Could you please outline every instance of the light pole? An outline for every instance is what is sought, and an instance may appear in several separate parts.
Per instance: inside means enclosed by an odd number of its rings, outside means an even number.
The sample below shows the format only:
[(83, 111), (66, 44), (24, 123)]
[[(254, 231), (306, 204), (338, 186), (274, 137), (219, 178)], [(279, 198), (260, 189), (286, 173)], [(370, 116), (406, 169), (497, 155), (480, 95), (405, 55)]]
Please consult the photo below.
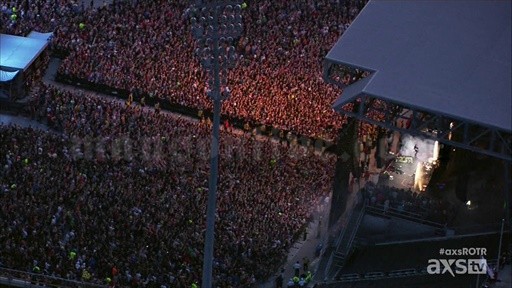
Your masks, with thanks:
[(207, 207), (207, 219), (204, 251), (202, 288), (212, 288), (212, 280), (214, 248), (214, 229), (216, 209), (216, 196), (218, 173), (219, 151), (219, 129), (220, 123), (221, 101), (229, 97), (230, 92), (227, 86), (228, 69), (235, 65), (235, 49), (232, 45), (234, 38), (238, 37), (242, 31), (241, 7), (237, 1), (202, 1), (198, 0), (191, 10), (191, 22), (193, 35), (196, 40), (196, 54), (200, 59), (201, 64), (208, 75), (208, 95), (213, 101), (213, 117), (212, 140), (210, 161), (210, 172)]

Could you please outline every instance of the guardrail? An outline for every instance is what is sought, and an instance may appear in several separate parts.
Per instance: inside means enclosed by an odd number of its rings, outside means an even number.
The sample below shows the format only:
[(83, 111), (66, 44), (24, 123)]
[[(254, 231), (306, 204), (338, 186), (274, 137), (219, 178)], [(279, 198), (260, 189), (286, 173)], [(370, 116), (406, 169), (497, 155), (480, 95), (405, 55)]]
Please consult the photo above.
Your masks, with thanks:
[(420, 240), (422, 241), (430, 239), (436, 239), (442, 237), (446, 237), (444, 231), (438, 230), (440, 231), (435, 231), (421, 232), (417, 232), (413, 233), (411, 232), (403, 233), (378, 235), (370, 236), (361, 240), (366, 242), (368, 246), (369, 245), (383, 245), (391, 243), (400, 242), (404, 242)]
[[(221, 121), (227, 120), (234, 127), (245, 131), (245, 124), (250, 125), (250, 130), (256, 129), (257, 133), (279, 138), (283, 141), (295, 142), (299, 145), (306, 146), (320, 146), (326, 150), (324, 152), (335, 153), (336, 149), (336, 144), (334, 140), (330, 140), (324, 139), (320, 136), (316, 137), (308, 136), (292, 131), (257, 122), (249, 119), (240, 118), (233, 115), (221, 114)], [(61, 73), (57, 72), (55, 80), (57, 82), (108, 95), (124, 100), (128, 99), (131, 92), (125, 89), (114, 88), (105, 84), (99, 84), (91, 82), (87, 80), (68, 76)], [(157, 102), (162, 109), (197, 119), (201, 119), (200, 114), (207, 118), (211, 118), (213, 114), (213, 110), (209, 109), (202, 109), (194, 108), (172, 102), (167, 99), (161, 99), (157, 97), (151, 97), (146, 93), (142, 93), (133, 100), (138, 102), (144, 97), (147, 106), (154, 106)], [(265, 127), (265, 129), (260, 128)]]
[[(355, 238), (359, 227), (365, 214), (365, 208), (367, 205), (367, 201), (363, 201), (357, 204), (355, 208), (351, 211), (348, 223), (346, 228), (341, 232), (339, 237), (336, 243), (335, 250), (332, 252), (324, 273), (325, 278), (329, 278), (329, 271), (337, 257), (337, 270), (332, 278), (335, 278), (341, 270), (342, 266), (343, 266), (345, 261), (350, 255)], [(356, 219), (354, 214), (355, 212), (359, 213)], [(345, 238), (347, 244), (342, 243)]]
[(25, 287), (29, 288), (36, 287), (45, 287), (60, 288), (69, 287), (92, 288), (105, 288), (109, 286), (104, 285), (93, 283), (84, 282), (73, 280), (37, 273), (28, 272), (20, 270), (5, 268), (0, 268), (0, 285), (11, 287)]
[(351, 233), (352, 233), (348, 243), (346, 247), (347, 247), (347, 255), (349, 254), (354, 242), (355, 238), (356, 235), (360, 225), (361, 225), (362, 220), (364, 217), (366, 210), (367, 205), (366, 202), (362, 202), (364, 203), (362, 207), (358, 216), (358, 218), (356, 221), (355, 227), (352, 229)]
[[(362, 207), (360, 211), (357, 219), (353, 229), (350, 231), (351, 233), (349, 240), (344, 250), (340, 251), (342, 252), (344, 257), (343, 261), (342, 266), (344, 266), (346, 260), (351, 254), (353, 250), (353, 246), (355, 239), (355, 237), (363, 219), (365, 214), (365, 210), (367, 206), (367, 205), (366, 201), (363, 201)], [(340, 273), (341, 269), (339, 269), (336, 273), (334, 277), (336, 277)]]
[[(323, 272), (324, 279), (327, 279), (329, 272), (330, 269), (334, 261), (335, 254), (336, 254), (339, 249), (340, 246), (343, 238), (346, 232), (350, 226), (350, 222), (353, 216), (354, 212), (358, 210), (359, 206), (363, 204), (364, 203), (358, 203), (350, 212), (347, 218), (347, 226), (344, 228), (342, 228), (337, 237), (334, 241), (332, 247), (334, 247), (334, 249), (329, 256), (329, 259), (327, 263)], [(356, 192), (359, 193), (361, 192)]]
[(361, 279), (361, 275), (356, 273), (351, 273), (353, 274), (344, 274), (341, 276), (340, 277), (340, 281), (345, 282), (350, 282), (357, 281)]
[[(501, 220), (500, 222), (485, 224), (481, 224), (468, 226), (452, 227), (454, 231), (455, 235), (461, 235), (478, 233), (487, 232), (499, 232), (501, 229)], [(506, 230), (505, 233), (507, 232)]]
[[(365, 239), (362, 241), (367, 241), (369, 245), (382, 245), (399, 244), (419, 242), (427, 241), (434, 241), (456, 239), (460, 239), (470, 237), (489, 235), (494, 235), (499, 233), (499, 230), (495, 230), (491, 231), (478, 232), (465, 234), (454, 234), (438, 236), (433, 235), (429, 233), (411, 234), (399, 234), (387, 236), (378, 236), (374, 238)], [(508, 235), (509, 233), (505, 231), (504, 235)], [(406, 239), (410, 237), (412, 239)]]
[(425, 219), (419, 214), (417, 214), (405, 211), (401, 211), (394, 208), (388, 207), (390, 208), (384, 208), (384, 206), (378, 205), (368, 205), (367, 210), (369, 212), (378, 214), (384, 216), (388, 216), (400, 218), (412, 221), (421, 224), (427, 225), (438, 228), (444, 228), (445, 225), (441, 223), (432, 221)]
[(382, 204), (373, 204), (375, 205), (371, 205), (371, 207), (375, 207), (384, 211), (388, 211), (399, 214), (404, 215), (415, 218), (424, 218), (424, 215), (420, 213), (424, 213), (427, 211), (423, 208), (421, 208), (422, 211), (417, 213), (406, 210), (400, 210), (397, 208), (390, 206), (387, 208)]
[(339, 248), (346, 232), (350, 227), (351, 220), (355, 211), (356, 211), (359, 209), (359, 205), (361, 205), (362, 204), (357, 204), (350, 212), (348, 217), (347, 218), (347, 226), (343, 229), (342, 229), (334, 244), (334, 245), (336, 252)]
[[(381, 280), (402, 278), (419, 276), (428, 275), (427, 269), (425, 266), (420, 268), (409, 268), (396, 270), (392, 270), (387, 272), (381, 271), (377, 271), (367, 272), (363, 274), (357, 273), (343, 274), (338, 277), (338, 280), (326, 283), (326, 287), (341, 287), (346, 286), (347, 283), (361, 282), (365, 282)], [(496, 266), (497, 259), (490, 259), (486, 261), (490, 267)], [(483, 275), (481, 282), (482, 284), (487, 280), (487, 275)]]

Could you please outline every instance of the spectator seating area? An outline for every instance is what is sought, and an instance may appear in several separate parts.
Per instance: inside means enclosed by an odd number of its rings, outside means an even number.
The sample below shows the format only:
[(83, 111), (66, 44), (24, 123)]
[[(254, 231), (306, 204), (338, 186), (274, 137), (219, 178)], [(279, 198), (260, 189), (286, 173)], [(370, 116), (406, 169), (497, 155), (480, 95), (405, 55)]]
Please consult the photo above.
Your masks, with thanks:
[[(75, 79), (134, 93), (137, 102), (142, 96), (201, 110), (211, 110), (211, 103), (205, 95), (205, 76), (194, 54), (194, 45), (188, 25), (189, 1), (115, 1), (116, 5), (103, 8), (82, 11), (73, 1), (37, 1), (29, 5), (24, 1), (17, 1), (18, 17), (16, 21), (10, 20), (10, 5), (4, 5), (3, 21), (7, 33), (23, 34), (32, 29), (55, 32), (54, 47), (69, 54), (60, 67), (59, 76)], [(311, 137), (333, 140), (343, 123), (342, 117), (331, 109), (331, 104), (342, 91), (324, 83), (321, 77), (321, 60), (364, 5), (366, 1), (298, 1), (291, 4), (288, 0), (251, 2), (243, 9), (244, 33), (237, 42), (238, 58), (236, 67), (232, 69), (228, 85), (232, 91), (231, 98), (223, 104), (223, 114), (237, 119), (265, 125)]]
[[(196, 123), (177, 117), (90, 96), (61, 91), (53, 86), (38, 91), (38, 112), (47, 118), (49, 125), (60, 133), (49, 133), (15, 127), (0, 127), (1, 163), (1, 222), (0, 241), (4, 247), (0, 261), (7, 267), (31, 271), (37, 268), (42, 273), (66, 278), (102, 282), (109, 278), (118, 283), (146, 283), (147, 287), (186, 287), (200, 280), (201, 271), (205, 207), (208, 173), (209, 130), (206, 123)], [(312, 215), (316, 203), (326, 195), (332, 182), (334, 157), (318, 156), (301, 148), (288, 148), (276, 143), (255, 141), (250, 135), (242, 137), (223, 132), (220, 170), (215, 265), (216, 284), (220, 287), (252, 287), (257, 281), (264, 280), (277, 269), (300, 230)]]
[[(41, 83), (42, 69), (30, 79), (30, 114), (56, 131), (51, 133), (17, 127), (0, 127), (0, 209), (0, 245), (0, 263), (5, 267), (93, 283), (140, 287), (186, 287), (200, 282), (210, 143), (210, 122), (196, 121), (142, 107), (136, 103), (121, 103), (86, 94), (70, 92)], [(54, 32), (51, 48), (54, 54), (65, 55), (58, 72), (60, 79), (74, 79), (91, 85), (126, 92), (138, 103), (144, 98), (151, 104), (165, 103), (202, 111), (212, 110), (205, 92), (205, 75), (194, 54), (194, 46), (188, 23), (189, 1), (114, 1), (114, 5), (88, 9), (76, 1), (60, 0), (0, 0), (0, 33), (26, 35), (31, 31)], [(345, 120), (331, 109), (331, 102), (341, 93), (339, 89), (325, 84), (321, 77), (321, 60), (367, 1), (265, 1), (251, 1), (243, 11), (244, 33), (236, 42), (238, 54), (236, 67), (231, 70), (228, 84), (233, 95), (223, 105), (223, 115), (245, 122), (268, 126), (309, 137), (334, 140)], [(319, 155), (297, 146), (286, 146), (270, 141), (258, 141), (248, 134), (240, 135), (223, 130), (222, 135), (214, 272), (217, 287), (252, 287), (278, 269), (288, 250), (310, 218), (318, 201), (324, 198), (332, 187), (335, 156)], [(350, 74), (343, 81), (352, 81)]]

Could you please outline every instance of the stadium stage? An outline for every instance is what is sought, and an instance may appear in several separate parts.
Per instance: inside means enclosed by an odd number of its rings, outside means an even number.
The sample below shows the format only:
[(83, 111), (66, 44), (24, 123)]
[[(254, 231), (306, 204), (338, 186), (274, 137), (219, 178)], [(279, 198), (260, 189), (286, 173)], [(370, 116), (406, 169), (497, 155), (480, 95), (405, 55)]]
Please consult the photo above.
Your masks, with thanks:
[(41, 33), (33, 31), (26, 37), (4, 34), (0, 34), (0, 91), (0, 101), (12, 100), (16, 100), (24, 97), (25, 92), (25, 82), (29, 81), (31, 77), (31, 73), (36, 70), (42, 65), (46, 64), (44, 60), (44, 53), (47, 48), (53, 33)]

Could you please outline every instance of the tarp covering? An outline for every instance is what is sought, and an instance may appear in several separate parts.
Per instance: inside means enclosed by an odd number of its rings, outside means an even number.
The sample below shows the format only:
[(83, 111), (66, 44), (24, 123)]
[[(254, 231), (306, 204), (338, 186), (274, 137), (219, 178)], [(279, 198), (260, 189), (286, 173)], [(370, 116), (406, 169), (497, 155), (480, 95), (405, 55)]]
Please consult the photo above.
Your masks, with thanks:
[(27, 37), (30, 38), (41, 40), (48, 41), (53, 37), (53, 33), (51, 32), (47, 33), (43, 33), (35, 31), (31, 31), (28, 35)]
[[(512, 64), (511, 49), (512, 1), (412, 1), (408, 0), (380, 1), (373, 0), (368, 3), (355, 20), (331, 50), (326, 57), (327, 62), (359, 67), (372, 72), (373, 76), (359, 91), (351, 91), (352, 97), (361, 93), (413, 107), (436, 111), (441, 114), (469, 120), (508, 131), (512, 131), (512, 93), (511, 82)], [(342, 94), (335, 105), (341, 105), (351, 101)]]
[(0, 34), (0, 67), (16, 70), (26, 70), (30, 65), (48, 45), (48, 41), (44, 40), (10, 35), (4, 34)]
[(19, 71), (10, 72), (6, 71), (0, 70), (0, 82), (8, 82), (15, 78)]

